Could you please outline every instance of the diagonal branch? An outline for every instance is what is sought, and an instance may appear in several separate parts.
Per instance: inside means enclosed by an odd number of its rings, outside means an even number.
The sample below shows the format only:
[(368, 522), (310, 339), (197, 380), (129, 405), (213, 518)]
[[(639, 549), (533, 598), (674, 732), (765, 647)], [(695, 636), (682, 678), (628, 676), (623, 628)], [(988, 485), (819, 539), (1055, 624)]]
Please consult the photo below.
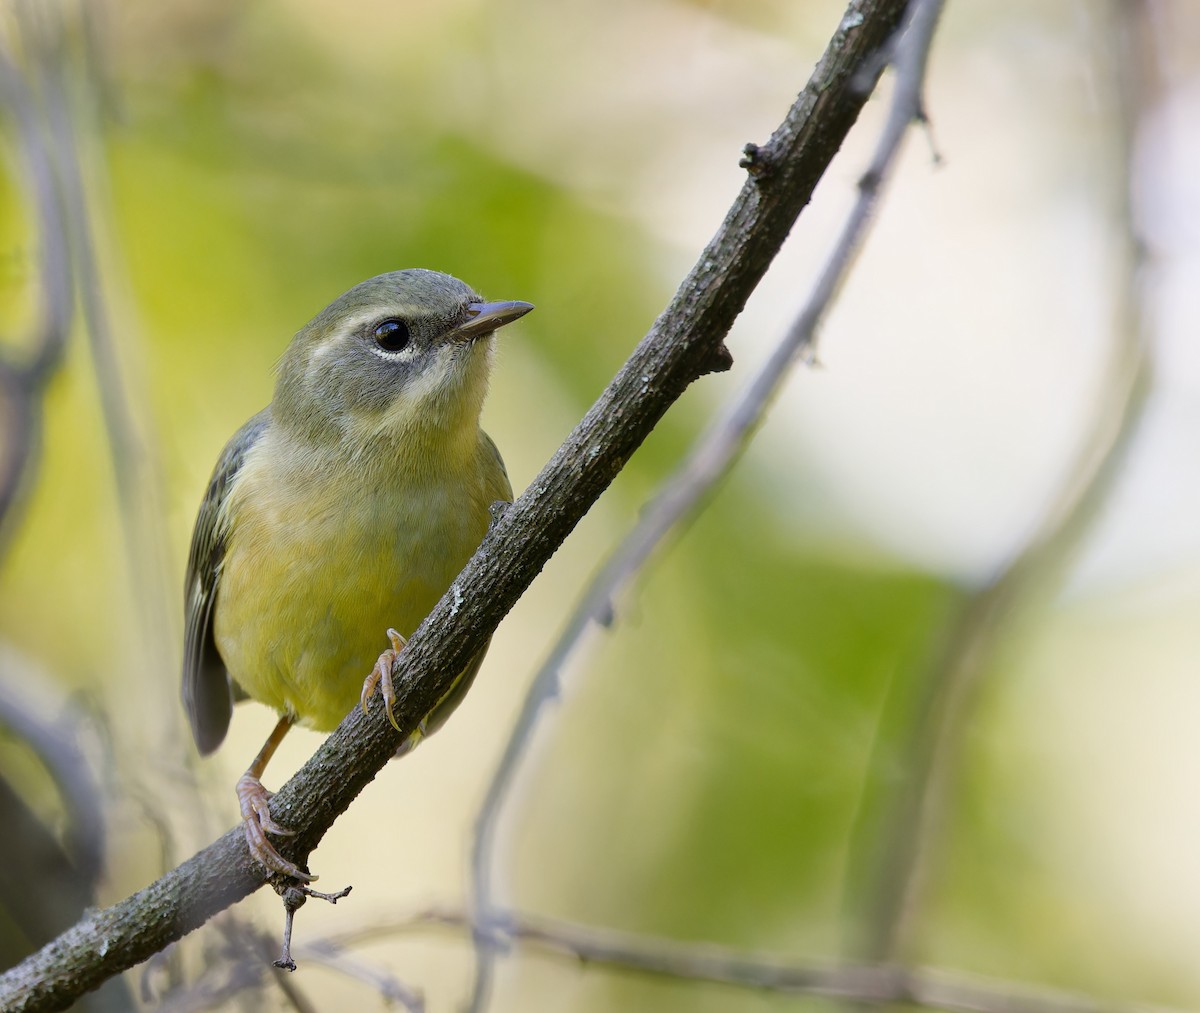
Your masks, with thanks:
[(889, 113), (867, 169), (860, 178), (858, 197), (802, 311), (742, 392), (696, 441), (687, 458), (643, 511), (638, 522), (591, 582), (529, 689), (477, 816), (472, 851), (471, 886), (477, 966), (472, 1010), (481, 1008), (490, 984), (496, 947), (491, 930), (507, 916), (495, 909), (491, 865), (499, 817), (545, 703), (558, 696), (561, 671), (591, 625), (610, 623), (614, 600), (670, 532), (694, 514), (708, 492), (735, 466), (797, 360), (813, 360), (817, 329), (835, 300), (870, 226), (878, 201), (912, 123), (925, 120), (922, 95), (929, 52), (944, 0), (916, 0), (900, 38), (894, 44), (895, 86)]
[[(297, 833), (281, 851), (302, 864), (337, 818), (390, 759), (403, 737), (415, 729), (666, 411), (697, 377), (731, 365), (722, 339), (768, 267), (858, 115), (884, 66), (879, 58), (907, 10), (906, 0), (853, 0), (811, 79), (769, 141), (755, 151), (749, 176), (726, 217), (672, 301), (589, 412), (526, 491), (501, 515), (479, 550), (402, 652), (395, 669), (399, 734), (381, 716), (353, 712), (275, 797), (272, 808)], [(111, 908), (97, 911), (0, 978), (0, 1006), (10, 1012), (61, 1009), (108, 978), (141, 961), (263, 885), (264, 874), (250, 859), (239, 827), (148, 887)]]
[(862, 932), (856, 955), (867, 960), (908, 960), (915, 945), (917, 925), (934, 862), (937, 839), (961, 758), (963, 737), (1000, 644), (1032, 606), (1058, 586), (1121, 476), (1141, 423), (1153, 385), (1153, 368), (1146, 330), (1143, 282), (1147, 250), (1133, 213), (1135, 138), (1139, 115), (1145, 115), (1142, 75), (1151, 74), (1152, 66), (1145, 65), (1147, 40), (1134, 44), (1145, 33), (1145, 4), (1113, 0), (1108, 11), (1114, 52), (1107, 70), (1114, 75), (1109, 95), (1115, 106), (1118, 131), (1116, 248), (1118, 277), (1113, 298), (1114, 338), (1106, 373), (1079, 449), (1056, 496), (1027, 544), (991, 580), (968, 596), (931, 667), (901, 746), (900, 761), (880, 744), (871, 765), (899, 771), (879, 825), (865, 826), (859, 833), (868, 864)]

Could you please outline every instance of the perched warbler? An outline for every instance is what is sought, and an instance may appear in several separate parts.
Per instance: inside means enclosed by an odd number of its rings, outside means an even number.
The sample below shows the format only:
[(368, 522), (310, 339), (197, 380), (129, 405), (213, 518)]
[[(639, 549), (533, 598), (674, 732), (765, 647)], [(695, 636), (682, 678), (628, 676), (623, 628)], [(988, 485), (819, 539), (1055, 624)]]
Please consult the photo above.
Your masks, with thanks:
[[(412, 269), (384, 274), (359, 284), (334, 301), (294, 336), (279, 365), (273, 401), (233, 435), (220, 456), (196, 519), (186, 577), (182, 697), (201, 754), (215, 750), (226, 734), (235, 698), (254, 697), (281, 713), (276, 729), (236, 786), (250, 851), (270, 870), (305, 881), (315, 878), (280, 855), (264, 835), (289, 833), (271, 819), (260, 775), (292, 723), (330, 731), (359, 700), (364, 709), (378, 685), (393, 725), (391, 664), (404, 642), (453, 581), (488, 529), (490, 504), (513, 498), (503, 461), (479, 422), (491, 364), (493, 333), (534, 308), (526, 302), (486, 302), (463, 282), (435, 271)], [(482, 650), (399, 751), (405, 752), (441, 725), (465, 694), (482, 660)], [(385, 630), (393, 647), (378, 652)]]

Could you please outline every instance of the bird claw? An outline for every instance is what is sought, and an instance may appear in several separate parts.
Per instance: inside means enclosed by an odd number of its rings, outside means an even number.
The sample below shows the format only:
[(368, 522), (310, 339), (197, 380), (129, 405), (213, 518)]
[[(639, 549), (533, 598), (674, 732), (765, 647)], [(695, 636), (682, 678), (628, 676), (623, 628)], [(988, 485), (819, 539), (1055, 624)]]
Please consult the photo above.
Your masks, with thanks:
[(267, 833), (279, 836), (293, 836), (295, 832), (275, 822), (270, 813), (269, 802), (274, 794), (263, 786), (259, 778), (248, 772), (239, 779), (236, 787), (247, 843), (252, 856), (269, 871), (307, 883), (315, 881), (318, 877), (303, 870), (283, 857), (266, 838)]
[(370, 700), (378, 688), (383, 699), (387, 718), (397, 732), (403, 732), (394, 716), (393, 706), (396, 698), (391, 676), (393, 665), (407, 641), (395, 629), (389, 628), (386, 633), (393, 647), (382, 652), (371, 672), (364, 681), (360, 697), (360, 705), (363, 712), (368, 714)]

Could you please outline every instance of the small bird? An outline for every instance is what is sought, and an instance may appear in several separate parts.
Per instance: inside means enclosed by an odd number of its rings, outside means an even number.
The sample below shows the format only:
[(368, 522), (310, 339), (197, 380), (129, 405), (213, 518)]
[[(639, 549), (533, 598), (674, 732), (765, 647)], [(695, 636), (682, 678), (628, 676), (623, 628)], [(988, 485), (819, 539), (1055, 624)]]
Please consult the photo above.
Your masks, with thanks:
[[(215, 751), (227, 732), (234, 701), (249, 697), (271, 706), (281, 715), (273, 733), (236, 786), (250, 852), (269, 870), (307, 883), (316, 878), (281, 856), (265, 836), (290, 833), (271, 819), (262, 773), (282, 738), (295, 722), (323, 731), (332, 730), (358, 701), (365, 711), (378, 686), (393, 726), (391, 668), (397, 652), (458, 574), (487, 532), (490, 504), (513, 499), (502, 456), (478, 423), (491, 369), (493, 332), (533, 309), (526, 301), (486, 302), (461, 280), (431, 270), (407, 269), (370, 278), (339, 297), (296, 334), (280, 361), (273, 401), (232, 436), (219, 458), (196, 520), (186, 574), (182, 698), (200, 753)], [(466, 694), (482, 660), (482, 650), (398, 752), (405, 753), (440, 726)], [(392, 647), (379, 652), (385, 630)]]

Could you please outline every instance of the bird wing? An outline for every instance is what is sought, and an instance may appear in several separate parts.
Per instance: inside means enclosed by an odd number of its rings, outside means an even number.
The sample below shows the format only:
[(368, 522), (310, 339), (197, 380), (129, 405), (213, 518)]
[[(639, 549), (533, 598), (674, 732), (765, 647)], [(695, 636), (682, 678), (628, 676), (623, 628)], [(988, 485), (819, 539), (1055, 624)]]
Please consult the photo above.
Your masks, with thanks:
[[(410, 751), (420, 741), (441, 728), (466, 696), (479, 670), (490, 643), (490, 638), (460, 674), (447, 692), (434, 706), (422, 722), (420, 727), (401, 747), (396, 755), (402, 755)], [(481, 467), (488, 497), (494, 497), (493, 501), (512, 502), (513, 495), (506, 468), (501, 455), (493, 440), (481, 429), (479, 450), (481, 457)]]
[(483, 472), (490, 478), (493, 491), (498, 500), (510, 503), (513, 499), (513, 494), (506, 467), (497, 446), (487, 433), (480, 430), (480, 451), (484, 458)]
[(216, 645), (213, 632), (213, 618), (226, 542), (227, 531), (222, 518), (222, 505), (248, 451), (260, 437), (270, 423), (269, 407), (252, 418), (230, 439), (217, 462), (195, 523), (185, 582), (185, 628), (182, 685), (182, 698), (199, 752), (205, 755), (216, 749), (224, 738), (231, 718), (235, 690)]

